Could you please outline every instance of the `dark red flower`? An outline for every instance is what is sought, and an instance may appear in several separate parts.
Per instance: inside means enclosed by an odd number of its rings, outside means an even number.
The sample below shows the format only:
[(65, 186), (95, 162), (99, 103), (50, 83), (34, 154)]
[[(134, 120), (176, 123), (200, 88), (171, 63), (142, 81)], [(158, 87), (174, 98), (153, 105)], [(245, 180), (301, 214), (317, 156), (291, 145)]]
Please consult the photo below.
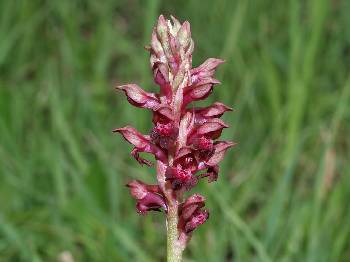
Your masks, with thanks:
[(179, 211), (179, 226), (180, 232), (181, 232), (187, 235), (190, 233), (200, 225), (204, 223), (209, 217), (209, 212), (206, 210), (202, 210), (202, 209), (205, 205), (205, 198), (199, 194), (195, 194), (186, 199), (186, 201), (180, 206)]
[(182, 189), (189, 190), (194, 187), (197, 183), (198, 182), (198, 178), (194, 175), (193, 176), (192, 171), (193, 170), (182, 167), (181, 164), (177, 164), (176, 167), (168, 167), (167, 169), (166, 176), (166, 180), (171, 182), (172, 186), (174, 190)]
[(126, 126), (126, 127), (113, 130), (113, 132), (117, 132), (121, 133), (126, 140), (131, 144), (135, 146), (131, 153), (134, 158), (141, 164), (145, 164), (149, 166), (152, 164), (148, 161), (144, 159), (139, 156), (139, 153), (142, 152), (150, 153), (154, 155), (156, 159), (163, 161), (166, 161), (167, 157), (163, 151), (158, 147), (150, 142), (150, 140), (149, 136), (146, 136), (139, 133), (135, 128), (128, 126)]
[(158, 185), (148, 185), (138, 180), (135, 180), (131, 182), (126, 185), (130, 188), (130, 191), (131, 194), (137, 201), (136, 207), (139, 213), (144, 214), (151, 210), (158, 211), (160, 211), (161, 208), (167, 211), (167, 208), (164, 197)]

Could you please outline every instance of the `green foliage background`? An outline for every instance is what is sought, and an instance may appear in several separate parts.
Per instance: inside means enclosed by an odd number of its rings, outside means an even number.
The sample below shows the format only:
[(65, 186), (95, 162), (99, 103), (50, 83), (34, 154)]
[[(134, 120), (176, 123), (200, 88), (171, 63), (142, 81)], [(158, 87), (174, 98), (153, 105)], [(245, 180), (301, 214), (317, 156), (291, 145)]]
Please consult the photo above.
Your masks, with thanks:
[(123, 184), (133, 178), (154, 181), (154, 170), (139, 166), (129, 155), (131, 147), (119, 137), (110, 133), (113, 128), (131, 124), (146, 134), (150, 129), (150, 113), (130, 106), (122, 93), (115, 92), (113, 88), (116, 83), (136, 82), (147, 90), (156, 90), (151, 77), (147, 52), (142, 48), (150, 41), (150, 33), (159, 13), (173, 14), (181, 20), (190, 20), (195, 43), (194, 66), (198, 65), (208, 57), (220, 57), (228, 61), (218, 69), (217, 77), (223, 84), (214, 90), (211, 101), (221, 101), (237, 110), (223, 117), (232, 127), (224, 131), (224, 138), (236, 141), (240, 144), (229, 152), (222, 165), (218, 182), (211, 184), (203, 182), (195, 190), (206, 196), (211, 215), (209, 221), (197, 230), (185, 254), (185, 261), (350, 261), (350, 164), (350, 80), (349, 76), (350, 54), (350, 2), (346, 0), (276, 1), (231, 0), (185, 1), (88, 0), (84, 1), (1, 0), (0, 8), (0, 261), (57, 261), (62, 252), (69, 251), (76, 261), (165, 261), (165, 230), (163, 214), (153, 213), (141, 218), (135, 211), (134, 203)]

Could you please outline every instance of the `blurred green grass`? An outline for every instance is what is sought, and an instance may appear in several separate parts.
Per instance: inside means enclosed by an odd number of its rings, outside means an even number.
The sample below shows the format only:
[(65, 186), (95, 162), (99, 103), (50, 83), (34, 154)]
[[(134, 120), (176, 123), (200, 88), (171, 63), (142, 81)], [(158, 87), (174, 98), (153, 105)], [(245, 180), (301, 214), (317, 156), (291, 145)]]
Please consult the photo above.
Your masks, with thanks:
[(146, 133), (150, 128), (150, 114), (128, 105), (123, 95), (113, 90), (115, 83), (136, 82), (148, 90), (155, 90), (149, 68), (148, 55), (142, 47), (149, 43), (150, 33), (159, 13), (173, 14), (181, 20), (190, 20), (195, 43), (194, 66), (208, 57), (219, 57), (228, 61), (219, 69), (218, 78), (224, 83), (215, 89), (211, 101), (219, 100), (237, 109), (223, 118), (232, 126), (224, 132), (224, 137), (240, 143), (226, 156), (218, 182), (211, 184), (202, 183), (196, 190), (207, 196), (207, 205), (211, 212), (210, 220), (196, 232), (185, 255), (187, 261), (350, 261), (349, 159), (350, 155), (350, 80), (349, 76), (350, 54), (350, 2), (345, 0), (277, 1), (228, 0), (206, 1), (138, 1), (134, 0), (78, 1), (5, 0), (0, 3), (0, 261), (57, 261), (61, 253), (68, 250), (77, 261), (163, 261), (165, 254), (164, 220), (161, 214), (151, 214), (143, 218), (136, 214), (133, 201), (123, 185), (134, 177), (154, 182), (154, 170), (140, 167), (129, 156), (130, 146), (110, 132), (115, 127), (131, 124)]

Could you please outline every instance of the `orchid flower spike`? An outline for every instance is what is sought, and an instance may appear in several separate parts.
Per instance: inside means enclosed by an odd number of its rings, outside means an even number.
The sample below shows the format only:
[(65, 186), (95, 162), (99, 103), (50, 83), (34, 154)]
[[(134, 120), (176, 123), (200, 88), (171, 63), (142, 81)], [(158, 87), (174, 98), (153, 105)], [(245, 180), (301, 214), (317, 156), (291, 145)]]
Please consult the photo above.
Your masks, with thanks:
[(159, 86), (159, 93), (151, 93), (144, 90), (136, 84), (127, 84), (116, 87), (124, 92), (129, 103), (137, 107), (151, 110), (153, 126), (148, 135), (143, 135), (134, 128), (129, 126), (112, 130), (120, 134), (134, 147), (130, 154), (142, 165), (152, 166), (151, 162), (141, 157), (139, 153), (149, 153), (155, 156), (157, 168), (157, 185), (148, 185), (138, 180), (134, 180), (128, 184), (131, 194), (137, 201), (136, 208), (139, 213), (146, 214), (150, 211), (161, 211), (166, 215), (168, 240), (168, 261), (181, 261), (181, 256), (194, 230), (209, 218), (209, 211), (204, 209), (205, 203), (205, 197), (195, 193), (183, 201), (184, 193), (193, 189), (204, 177), (210, 182), (218, 180), (219, 164), (228, 149), (236, 144), (232, 142), (218, 140), (223, 130), (230, 127), (219, 118), (227, 111), (233, 111), (230, 107), (218, 102), (206, 107), (195, 107), (189, 104), (193, 102), (206, 99), (220, 82), (214, 78), (215, 70), (225, 60), (213, 58), (208, 59), (198, 67), (192, 68), (192, 55), (194, 48), (189, 22), (180, 23), (173, 15), (169, 21), (162, 14), (152, 32), (151, 45), (147, 48), (150, 53), (150, 66), (152, 70), (155, 84)]

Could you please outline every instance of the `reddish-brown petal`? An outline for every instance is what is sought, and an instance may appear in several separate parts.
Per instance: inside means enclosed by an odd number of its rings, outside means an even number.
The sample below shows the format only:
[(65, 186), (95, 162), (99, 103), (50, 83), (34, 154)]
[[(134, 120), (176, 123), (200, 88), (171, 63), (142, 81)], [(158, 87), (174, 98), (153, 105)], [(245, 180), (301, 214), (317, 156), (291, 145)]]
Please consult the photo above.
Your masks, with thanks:
[(123, 90), (126, 95), (129, 102), (133, 105), (137, 107), (146, 108), (153, 110), (157, 110), (159, 106), (160, 102), (156, 95), (152, 93), (149, 93), (140, 88), (138, 85), (134, 84), (125, 84), (127, 85), (118, 86), (117, 89)]
[(202, 195), (198, 194), (194, 194), (189, 197), (186, 200), (181, 206), (180, 209), (180, 217), (186, 221), (194, 214), (194, 212), (201, 208), (205, 206), (205, 199)]
[(218, 141), (214, 146), (214, 152), (213, 154), (207, 162), (206, 160), (206, 165), (211, 166), (215, 166), (223, 159), (226, 152), (229, 148), (235, 145), (235, 143), (227, 141)]
[(165, 123), (163, 124), (159, 122), (158, 121), (153, 129), (152, 129), (150, 137), (153, 143), (160, 146), (160, 147), (165, 149), (169, 149), (169, 147), (173, 147), (177, 134), (177, 129), (172, 122)]
[(186, 147), (181, 147), (178, 151), (176, 155), (174, 160), (176, 161), (177, 160), (187, 155), (192, 153), (192, 149), (190, 147), (184, 146)]
[(168, 167), (165, 175), (167, 181), (170, 181), (174, 190), (184, 189), (185, 190), (189, 190), (194, 187), (197, 183), (199, 179), (195, 176), (193, 176), (191, 170), (183, 168), (179, 163), (176, 167)]
[(212, 91), (214, 85), (219, 84), (221, 82), (217, 80), (209, 77), (210, 78), (205, 78), (200, 80), (197, 82), (186, 88), (184, 92), (184, 96), (183, 107), (193, 101), (203, 100), (204, 99), (208, 97)]
[(196, 83), (200, 78), (211, 77), (213, 76), (217, 67), (221, 64), (225, 62), (224, 60), (220, 59), (213, 58), (209, 58), (202, 64), (198, 67), (191, 70), (192, 80), (192, 82)]
[(192, 131), (194, 126), (194, 122), (193, 113), (189, 112), (187, 112), (182, 118), (179, 127), (179, 131), (177, 143), (177, 147), (180, 148), (186, 146), (187, 140), (189, 135)]
[(214, 139), (218, 138), (221, 134), (223, 128), (228, 128), (228, 125), (224, 123), (221, 119), (215, 118), (213, 119), (209, 119), (198, 127), (192, 136), (196, 137), (205, 135), (206, 136), (211, 138)]
[(137, 148), (144, 148), (148, 146), (150, 142), (148, 137), (143, 135), (140, 133), (134, 128), (130, 126), (126, 126), (126, 127), (114, 129), (113, 132), (117, 132), (121, 133), (126, 140)]
[(175, 119), (174, 118), (173, 113), (171, 107), (167, 105), (161, 104), (159, 108), (154, 112), (153, 121), (154, 123), (161, 122), (168, 122)]
[(196, 138), (195, 138), (193, 142), (193, 145), (195, 149), (207, 151), (212, 151), (213, 147), (213, 140), (204, 136), (200, 136)]
[(134, 128), (130, 126), (125, 126), (127, 127), (114, 129), (113, 132), (117, 132), (121, 133), (126, 140), (130, 143), (134, 145), (135, 147), (132, 152), (133, 157), (141, 164), (151, 165), (151, 163), (143, 158), (139, 157), (139, 153), (142, 152), (150, 153), (154, 155), (156, 159), (165, 162), (167, 161), (167, 158), (164, 152), (158, 147), (150, 142), (150, 140), (149, 136), (145, 136), (140, 133)]
[(167, 212), (167, 208), (165, 200), (160, 188), (158, 185), (150, 185), (146, 184), (141, 181), (137, 180), (134, 180), (126, 185), (129, 187), (131, 195), (137, 200), (137, 202), (136, 207), (139, 213), (144, 214), (148, 211), (153, 210), (160, 211), (161, 207), (162, 208)]
[(222, 116), (225, 112), (230, 111), (233, 109), (219, 102), (215, 102), (215, 103), (207, 107), (201, 108), (197, 108), (195, 109), (196, 119), (197, 122), (201, 122), (197, 120), (213, 117), (217, 118)]
[(204, 223), (209, 217), (209, 212), (206, 210), (198, 210), (185, 225), (185, 233), (188, 234), (198, 227), (200, 225)]
[(160, 211), (161, 207), (162, 208), (166, 211), (167, 211), (167, 206), (166, 206), (164, 197), (154, 193), (147, 193), (145, 197), (137, 201), (136, 207), (138, 212), (142, 214), (146, 214), (147, 212), (152, 210), (155, 211)]
[(130, 192), (133, 197), (138, 200), (142, 199), (143, 198), (150, 192), (154, 193), (161, 194), (161, 191), (158, 185), (152, 185), (146, 184), (143, 182), (139, 180), (134, 180), (130, 182), (126, 185), (126, 186), (130, 188)]

